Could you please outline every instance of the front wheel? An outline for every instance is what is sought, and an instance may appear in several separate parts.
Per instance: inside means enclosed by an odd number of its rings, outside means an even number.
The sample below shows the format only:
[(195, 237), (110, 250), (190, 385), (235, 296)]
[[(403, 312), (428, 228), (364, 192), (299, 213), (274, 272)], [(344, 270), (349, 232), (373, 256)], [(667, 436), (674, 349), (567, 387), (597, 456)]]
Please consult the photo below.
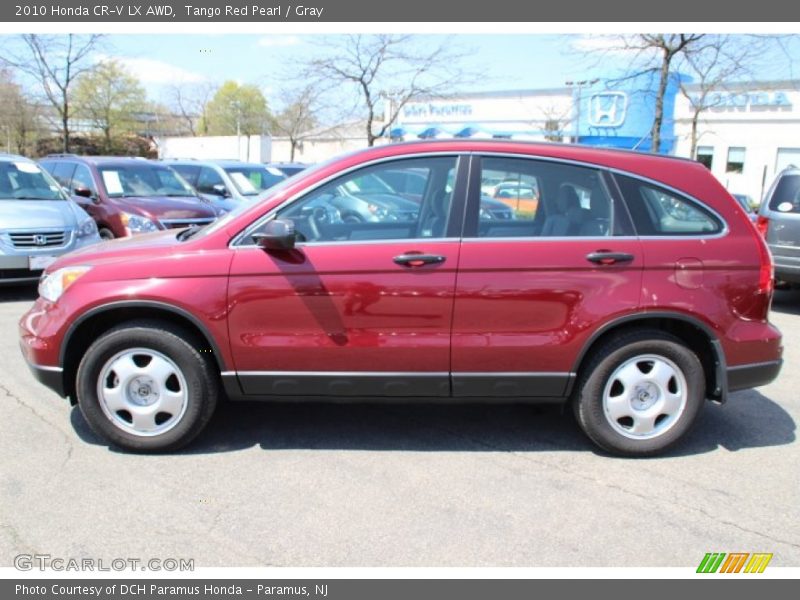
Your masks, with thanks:
[(117, 446), (130, 450), (143, 452), (175, 450), (187, 444), (198, 435), (210, 419), (216, 405), (218, 385), (211, 366), (198, 350), (192, 339), (179, 329), (157, 322), (138, 322), (123, 325), (108, 331), (89, 347), (78, 368), (76, 386), (79, 408), (94, 431)]
[(612, 453), (627, 456), (647, 456), (659, 453), (673, 444), (687, 432), (696, 419), (705, 397), (705, 375), (699, 358), (677, 338), (657, 330), (630, 331), (605, 343), (593, 353), (576, 386), (573, 402), (576, 417), (582, 429), (598, 446)]

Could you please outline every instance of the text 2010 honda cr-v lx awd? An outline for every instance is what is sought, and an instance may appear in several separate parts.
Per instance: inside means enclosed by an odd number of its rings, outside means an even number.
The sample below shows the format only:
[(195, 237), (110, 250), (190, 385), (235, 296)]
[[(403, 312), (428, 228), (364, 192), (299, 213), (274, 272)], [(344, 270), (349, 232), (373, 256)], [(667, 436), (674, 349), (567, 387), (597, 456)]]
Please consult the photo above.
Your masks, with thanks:
[[(688, 431), (706, 399), (724, 402), (731, 391), (770, 383), (780, 371), (781, 333), (767, 321), (773, 290), (770, 251), (742, 209), (703, 166), (688, 160), (575, 146), (482, 141), (437, 141), (383, 146), (332, 160), (276, 187), (261, 203), (243, 206), (207, 227), (149, 234), (69, 255), (47, 268), (40, 285), (40, 297), (20, 322), (21, 348), (35, 375), (49, 387), (76, 402), (89, 424), (112, 444), (139, 451), (176, 449), (193, 439), (207, 424), (219, 399), (441, 399), (570, 403), (585, 434), (607, 451), (625, 455), (650, 455), (665, 449)], [(483, 182), (512, 182), (533, 190), (536, 199), (500, 220), (480, 210)], [(370, 189), (368, 180), (405, 171), (425, 179), (417, 194)], [(344, 219), (338, 208), (341, 195), (355, 196), (372, 214), (369, 220)]]

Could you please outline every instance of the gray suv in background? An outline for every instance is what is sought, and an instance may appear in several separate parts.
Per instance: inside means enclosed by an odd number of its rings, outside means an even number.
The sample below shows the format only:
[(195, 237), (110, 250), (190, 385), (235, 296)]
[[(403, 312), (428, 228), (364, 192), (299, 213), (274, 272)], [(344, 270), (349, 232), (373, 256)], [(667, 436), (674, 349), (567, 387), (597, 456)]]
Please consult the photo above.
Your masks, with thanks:
[(258, 163), (249, 163), (231, 160), (164, 159), (164, 163), (176, 171), (194, 187), (202, 196), (229, 211), (240, 203), (254, 200), (266, 190), (287, 178), (279, 169)]
[(779, 173), (764, 198), (759, 208), (756, 225), (765, 238), (773, 256), (776, 285), (800, 287), (800, 168), (791, 165)]
[(60, 256), (66, 253), (101, 241), (94, 220), (69, 197), (55, 180), (34, 162), (21, 156), (0, 154), (0, 285), (20, 284), (37, 281), (43, 269)]

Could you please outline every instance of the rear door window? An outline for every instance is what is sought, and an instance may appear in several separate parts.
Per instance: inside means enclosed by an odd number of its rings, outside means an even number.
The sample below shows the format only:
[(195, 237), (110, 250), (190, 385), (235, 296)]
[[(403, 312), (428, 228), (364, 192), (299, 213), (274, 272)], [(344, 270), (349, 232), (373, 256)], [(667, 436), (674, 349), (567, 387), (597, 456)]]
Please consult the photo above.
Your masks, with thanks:
[(482, 157), (481, 162), (477, 237), (588, 237), (609, 236), (613, 234), (613, 203), (599, 171), (589, 167), (532, 159), (496, 157)]

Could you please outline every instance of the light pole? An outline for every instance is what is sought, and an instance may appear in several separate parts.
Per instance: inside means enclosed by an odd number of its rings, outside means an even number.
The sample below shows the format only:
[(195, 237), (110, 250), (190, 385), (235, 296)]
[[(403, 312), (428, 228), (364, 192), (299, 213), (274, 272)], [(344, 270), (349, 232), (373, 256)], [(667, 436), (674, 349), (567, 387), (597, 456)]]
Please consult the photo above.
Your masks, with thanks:
[[(241, 102), (238, 100), (233, 100), (232, 104), (236, 112), (236, 124), (237, 146), (237, 158), (241, 161)], [(248, 139), (248, 147), (249, 145), (249, 137)], [(249, 146), (248, 148), (248, 154), (249, 152)]]
[(593, 85), (599, 81), (599, 79), (595, 78), (596, 79), (575, 81), (571, 80), (565, 81), (565, 85), (571, 88), (575, 88), (576, 92), (573, 96), (575, 99), (574, 103), (575, 111), (575, 123), (574, 134), (572, 137), (572, 143), (579, 143), (580, 129), (581, 95), (582, 89), (584, 87)]

